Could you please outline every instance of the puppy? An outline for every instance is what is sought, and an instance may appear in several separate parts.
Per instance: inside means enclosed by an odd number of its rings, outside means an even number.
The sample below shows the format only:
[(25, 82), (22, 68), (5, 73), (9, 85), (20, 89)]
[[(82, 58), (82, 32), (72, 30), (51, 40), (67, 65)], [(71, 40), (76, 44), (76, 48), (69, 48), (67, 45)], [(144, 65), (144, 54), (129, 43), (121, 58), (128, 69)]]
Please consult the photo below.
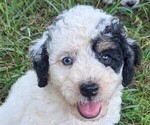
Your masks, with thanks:
[[(134, 8), (135, 7), (139, 4), (140, 0), (121, 0), (121, 4), (124, 6), (133, 8), (132, 7)], [(104, 3), (109, 4), (111, 4), (115, 1), (113, 0), (103, 0)]]
[(90, 6), (78, 5), (71, 9), (64, 12), (56, 17), (56, 18), (44, 33), (42, 37), (34, 41), (33, 42), (30, 48), (30, 53), (33, 63), (34, 69), (29, 71), (19, 79), (17, 81), (12, 87), (8, 97), (4, 104), (0, 108), (0, 125), (112, 125), (116, 123), (120, 120), (120, 114), (121, 96), (123, 87), (131, 83), (134, 73), (134, 66), (140, 64), (140, 49), (135, 42), (135, 40), (129, 39), (124, 31), (123, 31), (118, 18), (108, 14), (99, 9), (95, 9)]

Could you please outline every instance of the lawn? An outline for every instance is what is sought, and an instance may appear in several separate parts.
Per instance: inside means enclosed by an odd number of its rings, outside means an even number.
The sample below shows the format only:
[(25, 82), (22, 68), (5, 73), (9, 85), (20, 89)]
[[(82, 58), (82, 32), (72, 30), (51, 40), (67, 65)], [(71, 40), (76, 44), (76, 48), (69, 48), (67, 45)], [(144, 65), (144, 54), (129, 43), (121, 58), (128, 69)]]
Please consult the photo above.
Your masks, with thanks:
[(141, 66), (136, 68), (136, 72), (133, 83), (126, 87), (123, 94), (122, 113), (121, 121), (118, 125), (150, 125), (150, 0), (141, 0), (141, 2), (137, 8), (133, 9), (126, 8), (119, 5), (119, 1), (111, 5), (104, 5), (101, 1), (103, 0), (21, 0), (2, 0), (0, 3), (0, 106), (5, 99), (7, 95), (11, 85), (15, 82), (18, 77), (24, 74), (27, 70), (32, 68), (31, 61), (28, 52), (28, 48), (32, 40), (38, 38), (50, 23), (53, 18), (54, 17), (64, 10), (72, 7), (77, 4), (83, 4), (92, 5), (97, 8), (101, 8), (113, 15), (118, 16), (126, 27), (124, 28), (128, 31), (129, 36), (137, 40), (142, 49), (142, 61)]

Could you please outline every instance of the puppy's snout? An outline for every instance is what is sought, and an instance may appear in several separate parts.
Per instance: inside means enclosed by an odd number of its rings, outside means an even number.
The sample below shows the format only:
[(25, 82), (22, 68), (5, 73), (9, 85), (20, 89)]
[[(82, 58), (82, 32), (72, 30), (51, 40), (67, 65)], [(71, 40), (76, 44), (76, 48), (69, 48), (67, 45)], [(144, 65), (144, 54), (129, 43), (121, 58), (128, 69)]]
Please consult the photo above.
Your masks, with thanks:
[(95, 83), (94, 83), (88, 82), (90, 83), (84, 83), (80, 85), (80, 92), (83, 96), (88, 97), (96, 96), (98, 93), (99, 88), (97, 84)]

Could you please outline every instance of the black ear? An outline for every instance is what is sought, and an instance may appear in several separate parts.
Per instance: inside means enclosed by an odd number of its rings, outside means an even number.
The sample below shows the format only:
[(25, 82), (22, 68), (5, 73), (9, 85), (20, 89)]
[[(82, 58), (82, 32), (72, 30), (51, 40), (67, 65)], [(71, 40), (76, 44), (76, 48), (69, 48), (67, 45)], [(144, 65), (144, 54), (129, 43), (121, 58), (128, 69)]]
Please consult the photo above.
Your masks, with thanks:
[(126, 86), (131, 83), (134, 75), (134, 66), (140, 65), (141, 59), (141, 51), (140, 47), (136, 44), (134, 40), (130, 39), (127, 39), (127, 43), (124, 48), (124, 60), (123, 75), (123, 85)]
[(132, 45), (131, 44), (131, 48), (134, 53), (134, 65), (136, 66), (141, 64), (141, 51), (140, 47), (136, 44)]
[(41, 87), (45, 87), (47, 85), (48, 81), (48, 77), (49, 77), (48, 73), (49, 67), (49, 63), (48, 58), (49, 60), (48, 54), (46, 49), (46, 45), (44, 44), (41, 49), (42, 49), (42, 51), (40, 56), (41, 56), (39, 60), (33, 60), (33, 66), (35, 71), (36, 71), (39, 82), (38, 80), (38, 86)]
[(49, 58), (47, 50), (47, 45), (49, 40), (50, 40), (48, 36), (44, 35), (46, 36), (42, 35), (44, 36), (40, 39), (35, 40), (35, 41), (31, 47), (30, 50), (30, 54), (32, 58), (33, 64), (33, 66), (38, 78), (38, 86), (41, 87), (45, 87), (48, 83), (49, 73), (48, 75), (49, 67)]

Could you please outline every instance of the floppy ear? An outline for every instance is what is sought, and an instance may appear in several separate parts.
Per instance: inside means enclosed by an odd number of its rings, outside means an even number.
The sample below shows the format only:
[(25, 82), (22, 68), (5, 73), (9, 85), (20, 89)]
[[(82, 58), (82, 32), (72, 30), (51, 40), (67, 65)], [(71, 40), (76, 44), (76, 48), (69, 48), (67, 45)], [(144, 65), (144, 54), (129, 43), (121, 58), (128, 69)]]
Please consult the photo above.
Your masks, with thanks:
[(50, 42), (50, 37), (45, 33), (47, 32), (45, 32), (42, 37), (42, 38), (35, 40), (31, 46), (29, 50), (33, 63), (33, 66), (38, 78), (38, 86), (41, 87), (45, 87), (48, 83), (49, 73), (48, 75), (49, 65), (49, 58), (47, 50), (47, 45), (49, 40)]
[(135, 43), (135, 41), (129, 38), (127, 38), (127, 46), (123, 49), (125, 49), (124, 52), (124, 60), (123, 75), (123, 85), (126, 86), (131, 83), (133, 78), (134, 72), (134, 66), (140, 65), (141, 59), (141, 50), (139, 46)]

